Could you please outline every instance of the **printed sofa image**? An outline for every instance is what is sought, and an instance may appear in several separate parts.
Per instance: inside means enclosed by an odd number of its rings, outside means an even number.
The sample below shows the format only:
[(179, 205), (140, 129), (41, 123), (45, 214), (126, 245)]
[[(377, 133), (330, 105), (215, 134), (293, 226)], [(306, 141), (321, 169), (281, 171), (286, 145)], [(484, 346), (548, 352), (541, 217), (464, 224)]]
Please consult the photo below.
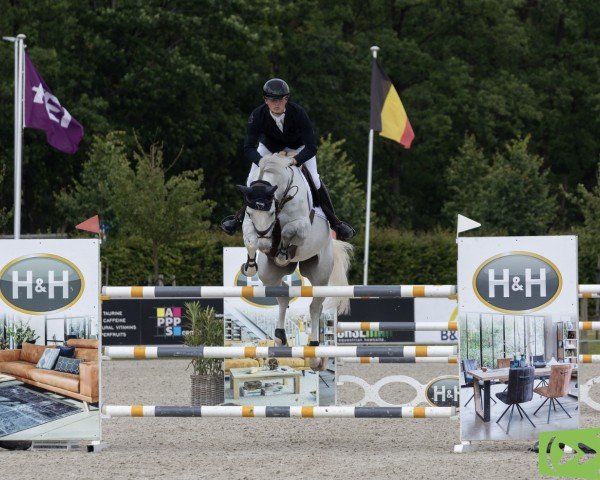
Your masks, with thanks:
[(59, 348), (50, 345), (46, 346), (24, 343), (21, 349), (0, 350), (0, 373), (10, 375), (19, 381), (88, 403), (97, 403), (99, 399), (99, 374), (98, 351), (98, 340), (92, 339), (68, 339), (66, 346), (75, 347), (74, 358), (80, 360), (78, 374), (46, 369), (36, 368), (46, 348)]
[[(225, 375), (229, 375), (231, 368), (242, 368), (261, 367), (267, 365), (267, 359), (237, 358), (239, 359), (224, 359), (223, 366)], [(311, 370), (309, 363), (309, 359), (299, 358), (289, 358), (277, 357), (276, 359), (279, 366), (291, 367), (302, 372), (303, 376), (307, 370)], [(258, 340), (255, 346), (266, 347), (271, 347), (275, 346), (275, 341), (272, 339), (268, 339), (264, 340)], [(247, 344), (243, 342), (233, 342), (225, 339), (224, 346), (246, 346)], [(288, 346), (294, 346), (293, 340), (288, 340)]]

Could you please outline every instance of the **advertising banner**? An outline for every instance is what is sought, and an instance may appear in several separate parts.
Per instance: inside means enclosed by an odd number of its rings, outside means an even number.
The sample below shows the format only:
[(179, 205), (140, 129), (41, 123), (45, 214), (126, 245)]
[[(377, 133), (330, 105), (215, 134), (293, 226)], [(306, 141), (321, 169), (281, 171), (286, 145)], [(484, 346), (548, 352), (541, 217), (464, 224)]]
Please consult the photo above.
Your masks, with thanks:
[(460, 238), (458, 242), (458, 280), (461, 392), (461, 440), (536, 440), (540, 432), (578, 428), (579, 419), (577, 378), (578, 330), (578, 295), (577, 236), (552, 236), (548, 237), (522, 237)]
[[(338, 315), (338, 324), (345, 322), (401, 322), (412, 323), (453, 322), (457, 320), (458, 310), (456, 300), (440, 298), (401, 298), (397, 299), (350, 299), (351, 309), (349, 315)], [(417, 343), (422, 345), (433, 344), (456, 344), (458, 337), (458, 331), (370, 331), (342, 331), (337, 333), (337, 344), (405, 343)]]
[[(414, 299), (393, 299), (350, 299), (351, 310), (349, 315), (341, 315), (337, 318), (339, 323), (348, 322), (414, 322), (415, 310)], [(337, 333), (337, 344), (363, 344), (409, 342), (415, 342), (415, 332), (411, 331), (402, 332), (396, 331), (343, 331)]]
[(99, 353), (100, 349), (99, 328), (99, 249), (98, 240), (0, 240), (0, 318), (2, 323), (0, 345), (0, 441), (68, 440), (99, 441), (101, 433), (98, 407), (100, 391)]
[[(225, 401), (241, 405), (335, 405), (334, 359), (330, 359), (327, 369), (319, 375), (310, 368), (308, 359), (294, 358), (277, 358), (275, 362), (269, 362), (265, 359), (230, 359), (224, 361), (225, 377)], [(224, 345), (249, 346), (274, 346), (274, 333), (279, 315), (279, 305), (276, 298), (240, 298), (224, 298), (223, 308), (225, 327)], [(310, 323), (309, 309), (312, 298), (296, 298), (291, 300), (286, 311), (284, 325), (289, 346), (307, 346), (309, 341)], [(223, 248), (223, 286), (263, 286), (257, 275), (250, 278), (240, 273), (240, 266), (246, 261), (247, 251), (241, 247)], [(319, 340), (322, 345), (333, 345), (335, 341), (335, 311), (325, 309), (320, 319)], [(311, 283), (296, 270), (282, 280), (288, 285), (295, 286), (307, 286)]]
[(117, 345), (165, 345), (182, 344), (187, 322), (187, 310), (186, 303), (197, 302), (203, 307), (213, 307), (218, 318), (222, 318), (223, 308), (223, 299), (191, 299), (179, 298), (175, 299), (139, 300), (110, 300), (102, 303), (102, 332), (103, 344), (108, 346)]
[[(414, 298), (414, 320), (416, 324), (432, 322), (454, 322), (458, 320), (458, 306), (456, 300), (441, 298)], [(415, 332), (415, 342), (421, 345), (434, 344), (456, 344), (458, 340), (458, 331), (419, 331)]]

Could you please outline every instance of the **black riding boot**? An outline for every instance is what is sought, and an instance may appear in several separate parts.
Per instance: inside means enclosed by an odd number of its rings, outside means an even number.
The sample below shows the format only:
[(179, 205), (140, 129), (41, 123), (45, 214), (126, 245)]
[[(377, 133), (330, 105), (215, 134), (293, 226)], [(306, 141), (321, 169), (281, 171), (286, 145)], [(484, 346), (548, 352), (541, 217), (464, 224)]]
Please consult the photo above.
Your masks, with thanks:
[(338, 240), (347, 241), (354, 237), (356, 233), (353, 227), (347, 223), (342, 221), (336, 216), (330, 196), (324, 183), (321, 179), (321, 186), (318, 190), (319, 196), (319, 203), (327, 218), (331, 227), (336, 233)]
[(243, 222), (245, 214), (246, 209), (246, 205), (243, 205), (241, 209), (234, 215), (230, 215), (223, 219), (220, 226), (223, 231), (229, 235), (234, 235)]

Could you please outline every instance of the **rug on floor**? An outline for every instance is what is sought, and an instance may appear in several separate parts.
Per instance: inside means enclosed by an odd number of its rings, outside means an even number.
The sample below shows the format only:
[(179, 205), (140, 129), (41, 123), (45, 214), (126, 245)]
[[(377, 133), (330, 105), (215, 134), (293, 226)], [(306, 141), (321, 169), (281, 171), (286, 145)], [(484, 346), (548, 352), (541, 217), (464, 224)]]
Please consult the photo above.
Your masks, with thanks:
[(62, 400), (53, 399), (22, 386), (18, 385), (0, 387), (0, 438), (7, 435), (75, 414), (83, 410), (82, 409), (68, 404)]

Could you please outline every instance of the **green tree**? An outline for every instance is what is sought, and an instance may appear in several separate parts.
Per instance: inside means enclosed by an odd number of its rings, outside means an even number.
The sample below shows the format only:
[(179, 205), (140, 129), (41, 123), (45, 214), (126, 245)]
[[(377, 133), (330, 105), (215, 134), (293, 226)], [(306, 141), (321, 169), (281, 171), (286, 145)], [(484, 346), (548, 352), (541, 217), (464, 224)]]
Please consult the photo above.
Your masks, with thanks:
[(482, 189), (483, 184), (482, 180), (490, 173), (491, 167), (482, 149), (477, 143), (473, 134), (465, 136), (464, 143), (459, 149), (457, 155), (452, 158), (446, 172), (446, 181), (448, 186), (449, 198), (444, 205), (443, 210), (451, 224), (455, 222), (458, 213), (474, 219), (479, 213), (477, 199), (483, 198), (484, 193)]
[(365, 199), (365, 193), (354, 173), (354, 167), (343, 148), (346, 140), (334, 141), (330, 134), (326, 137), (321, 139), (317, 155), (319, 174), (326, 185), (331, 194), (337, 216), (348, 222), (358, 231), (364, 227)]
[(204, 199), (204, 179), (202, 170), (185, 171), (166, 180), (162, 145), (152, 144), (147, 152), (140, 145), (134, 155), (134, 168), (129, 167), (123, 175), (115, 178), (115, 186), (114, 193), (110, 198), (120, 236), (140, 236), (150, 242), (152, 251), (154, 281), (157, 282), (160, 269), (159, 256), (162, 247), (170, 245), (183, 238), (206, 235), (206, 231), (209, 225), (208, 219), (215, 204), (213, 201)]
[(566, 196), (573, 204), (577, 205), (583, 215), (584, 221), (585, 233), (596, 238), (600, 237), (600, 163), (598, 163), (596, 175), (596, 183), (593, 188), (588, 189), (582, 184), (578, 185), (575, 193), (570, 193), (563, 191)]
[(63, 228), (71, 228), (76, 224), (98, 213), (103, 221), (111, 228), (110, 236), (114, 233), (113, 229), (115, 217), (112, 201), (117, 194), (116, 185), (119, 178), (125, 176), (129, 169), (129, 162), (127, 156), (127, 148), (123, 140), (124, 132), (111, 132), (104, 136), (95, 136), (89, 151), (88, 160), (84, 163), (80, 180), (75, 180), (72, 186), (62, 189), (56, 196), (57, 207), (63, 219)]
[[(8, 210), (4, 207), (0, 207), (0, 230), (7, 228), (8, 225), (13, 215), (13, 209)], [(0, 168), (0, 187), (4, 187), (5, 172), (6, 168), (3, 164)]]
[[(219, 199), (211, 218), (214, 223), (237, 206), (238, 196), (234, 186), (245, 179), (249, 166), (242, 158), (241, 146), (248, 113), (261, 102), (260, 88), (268, 76), (281, 76), (289, 82), (293, 99), (306, 107), (319, 137), (346, 138), (344, 148), (360, 182), (365, 184), (369, 111), (370, 45), (380, 45), (379, 60), (393, 82), (405, 106), (417, 138), (409, 151), (388, 140), (377, 137), (374, 147), (373, 207), (380, 225), (428, 230), (448, 223), (443, 207), (451, 198), (443, 174), (463, 143), (465, 132), (473, 132), (488, 159), (504, 143), (530, 134), (529, 152), (544, 158), (553, 189), (562, 184), (568, 192), (581, 182), (589, 191), (597, 182), (594, 173), (599, 151), (600, 111), (600, 3), (563, 0), (482, 2), (477, 0), (455, 2), (391, 1), (383, 0), (332, 2), (325, 0), (171, 0), (93, 0), (39, 0), (35, 2), (0, 1), (0, 28), (6, 35), (26, 33), (29, 54), (53, 92), (86, 129), (79, 153), (70, 157), (47, 147), (43, 132), (26, 129), (23, 172), (23, 233), (51, 229), (65, 225), (54, 201), (55, 194), (80, 177), (94, 136), (121, 129), (128, 150), (135, 147), (134, 127), (144, 145), (162, 140), (166, 158), (174, 158), (183, 147), (179, 163), (167, 175), (203, 168), (207, 198)], [(13, 49), (0, 48), (0, 100), (3, 105), (13, 105)], [(12, 158), (12, 108), (0, 109), (0, 158)], [(575, 207), (564, 201), (555, 224), (563, 228), (582, 219)], [(0, 193), (2, 205), (12, 204), (10, 187)], [(12, 178), (12, 166), (9, 162), (5, 176)]]
[[(455, 215), (463, 212), (481, 223), (485, 232), (512, 235), (539, 235), (547, 233), (554, 220), (557, 206), (556, 197), (550, 192), (549, 172), (543, 168), (543, 158), (528, 152), (529, 137), (508, 142), (502, 149), (493, 155), (488, 165), (480, 149), (476, 146), (472, 137), (467, 137), (459, 155), (453, 159), (447, 175), (450, 191), (454, 193), (453, 199), (447, 203), (444, 209), (447, 214)], [(462, 172), (466, 178), (461, 177)]]

